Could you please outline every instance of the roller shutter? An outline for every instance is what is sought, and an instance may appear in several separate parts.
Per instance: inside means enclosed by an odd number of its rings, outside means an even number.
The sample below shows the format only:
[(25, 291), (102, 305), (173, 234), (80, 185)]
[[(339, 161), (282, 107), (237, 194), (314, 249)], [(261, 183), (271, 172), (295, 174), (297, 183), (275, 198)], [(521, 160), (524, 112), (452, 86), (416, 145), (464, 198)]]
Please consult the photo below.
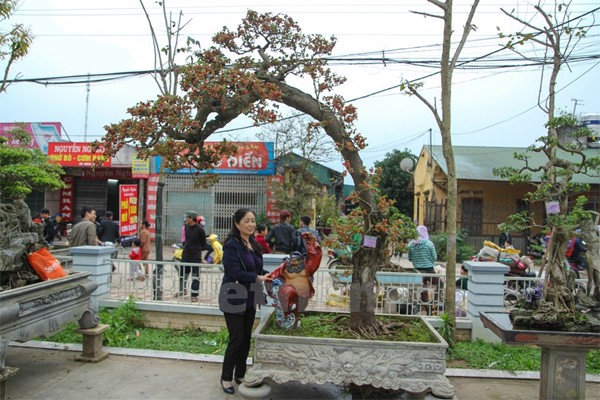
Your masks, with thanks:
[(87, 180), (80, 178), (76, 178), (74, 186), (74, 216), (76, 220), (80, 219), (81, 208), (84, 206), (90, 206), (96, 210), (97, 215), (104, 215), (105, 213), (107, 198), (107, 181), (103, 180)]

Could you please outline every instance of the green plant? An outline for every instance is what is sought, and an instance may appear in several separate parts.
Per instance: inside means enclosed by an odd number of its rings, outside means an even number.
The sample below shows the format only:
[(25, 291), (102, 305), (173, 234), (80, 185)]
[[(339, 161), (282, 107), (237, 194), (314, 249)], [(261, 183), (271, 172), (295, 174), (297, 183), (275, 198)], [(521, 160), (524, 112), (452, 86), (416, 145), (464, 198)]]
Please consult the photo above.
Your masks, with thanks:
[(441, 322), (441, 326), (437, 329), (440, 334), (448, 344), (448, 353), (452, 353), (454, 345), (454, 339), (453, 335), (454, 331), (454, 321), (447, 312), (444, 312), (439, 315)]
[(110, 329), (105, 332), (103, 344), (111, 346), (122, 346), (124, 342), (128, 341), (138, 333), (137, 329), (143, 327), (143, 314), (137, 309), (134, 298), (131, 294), (128, 299), (117, 308), (112, 309), (104, 308), (100, 310), (100, 318), (101, 322), (110, 325)]
[[(471, 245), (467, 243), (468, 232), (463, 229), (457, 233), (456, 243), (457, 247), (456, 256), (456, 261), (461, 262), (465, 260), (470, 260), (472, 255), (475, 254), (475, 250)], [(447, 256), (447, 233), (443, 232), (438, 234), (430, 236), (431, 241), (434, 243), (439, 260), (446, 262), (448, 261)]]

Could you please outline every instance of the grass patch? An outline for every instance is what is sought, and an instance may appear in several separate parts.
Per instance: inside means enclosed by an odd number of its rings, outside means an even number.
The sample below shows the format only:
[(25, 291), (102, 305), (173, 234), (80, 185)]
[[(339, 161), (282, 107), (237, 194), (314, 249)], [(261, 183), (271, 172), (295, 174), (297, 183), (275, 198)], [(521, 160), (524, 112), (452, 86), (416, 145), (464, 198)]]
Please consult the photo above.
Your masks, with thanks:
[[(103, 309), (100, 313), (101, 323), (110, 324), (111, 328), (104, 333), (104, 346), (182, 352), (197, 354), (224, 355), (229, 333), (224, 328), (218, 332), (206, 332), (199, 329), (190, 329), (182, 330), (149, 328), (143, 327), (142, 314), (136, 309), (134, 300), (131, 298), (116, 309)], [(447, 353), (447, 368), (488, 369), (510, 371), (540, 371), (540, 349), (535, 346), (516, 346), (476, 341), (476, 342), (456, 342), (451, 353)], [(338, 313), (307, 313), (301, 317), (302, 324), (301, 328), (285, 331), (277, 328), (272, 319), (263, 333), (293, 336), (314, 336), (336, 338), (354, 338), (345, 327), (344, 321), (335, 325), (332, 320)], [(382, 337), (381, 340), (434, 342), (429, 331), (419, 319), (404, 319), (404, 328), (395, 330), (394, 336)], [(61, 343), (82, 343), (82, 335), (75, 332), (79, 325), (72, 323), (59, 333), (45, 340)], [(600, 374), (600, 350), (587, 352), (586, 373)], [(380, 316), (384, 322), (398, 321), (397, 318)]]
[[(208, 332), (197, 329), (184, 329), (186, 330), (150, 328), (141, 327), (139, 328), (132, 328), (126, 332), (117, 340), (112, 340), (107, 346), (114, 347), (182, 352), (197, 354), (224, 355), (227, 344), (228, 334), (224, 328), (218, 332)], [(75, 332), (79, 328), (76, 323), (72, 323), (67, 326), (65, 330), (44, 340), (60, 343), (82, 343), (82, 335)], [(108, 334), (112, 327), (103, 334)]]
[[(283, 330), (277, 327), (274, 316), (268, 322), (263, 332), (264, 334), (288, 336), (311, 337), (346, 339), (357, 339), (348, 331), (347, 318), (337, 322), (333, 319), (341, 314), (334, 313), (319, 313), (307, 312), (301, 316), (301, 326), (293, 329)], [(406, 319), (389, 316), (379, 316), (378, 319), (384, 323), (401, 322), (405, 325), (401, 328), (392, 330), (387, 334), (381, 334), (376, 340), (393, 341), (424, 342), (436, 343), (434, 336), (420, 319), (404, 318)]]
[[(487, 369), (509, 371), (540, 371), (541, 365), (541, 352), (538, 346), (524, 346), (508, 345), (500, 343), (489, 344), (479, 340), (475, 342), (457, 342), (453, 349), (453, 354), (447, 356), (447, 368)], [(588, 351), (586, 362), (586, 372), (593, 374), (600, 374), (600, 350)]]

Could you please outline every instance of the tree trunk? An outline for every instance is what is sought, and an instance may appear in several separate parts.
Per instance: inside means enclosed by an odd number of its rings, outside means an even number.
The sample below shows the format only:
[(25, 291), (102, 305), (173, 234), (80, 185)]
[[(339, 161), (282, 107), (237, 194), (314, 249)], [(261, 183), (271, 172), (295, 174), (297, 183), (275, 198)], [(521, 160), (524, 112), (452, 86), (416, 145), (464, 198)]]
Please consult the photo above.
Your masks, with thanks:
[(376, 249), (361, 247), (353, 257), (353, 270), (351, 290), (351, 328), (358, 331), (372, 332), (378, 328), (375, 317), (376, 294), (374, 290), (374, 283), (375, 275), (380, 266), (386, 264), (387, 246), (387, 234), (374, 231), (375, 225), (383, 219), (375, 198), (374, 190), (369, 184), (367, 171), (360, 157), (358, 148), (332, 109), (311, 96), (285, 83), (266, 77), (264, 78), (278, 85), (282, 93), (281, 102), (297, 110), (305, 113), (322, 123), (323, 128), (336, 144), (345, 162), (345, 166), (352, 177), (359, 199), (359, 204), (364, 214), (364, 234), (377, 237)]

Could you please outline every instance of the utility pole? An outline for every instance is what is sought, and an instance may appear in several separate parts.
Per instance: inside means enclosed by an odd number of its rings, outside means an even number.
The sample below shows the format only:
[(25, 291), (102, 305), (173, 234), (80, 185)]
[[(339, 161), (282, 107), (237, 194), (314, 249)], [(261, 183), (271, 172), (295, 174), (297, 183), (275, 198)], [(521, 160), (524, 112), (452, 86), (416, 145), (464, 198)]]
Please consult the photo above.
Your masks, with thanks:
[(87, 142), (87, 138), (88, 120), (89, 103), (90, 83), (90, 75), (89, 72), (87, 76), (86, 91), (86, 103), (85, 116), (84, 137), (84, 142)]
[(572, 117), (573, 115), (574, 119), (576, 117), (575, 113), (578, 103), (583, 105), (583, 100), (580, 100), (578, 99), (573, 98), (570, 100), (574, 102)]

